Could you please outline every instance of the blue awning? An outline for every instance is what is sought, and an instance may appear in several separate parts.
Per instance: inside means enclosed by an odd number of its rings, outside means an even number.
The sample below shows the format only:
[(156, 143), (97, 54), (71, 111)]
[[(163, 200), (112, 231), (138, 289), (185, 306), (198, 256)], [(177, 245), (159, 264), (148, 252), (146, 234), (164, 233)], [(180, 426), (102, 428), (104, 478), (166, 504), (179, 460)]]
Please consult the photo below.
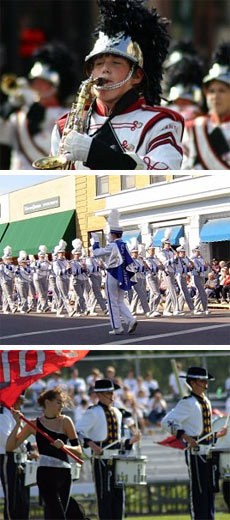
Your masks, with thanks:
[(203, 242), (211, 242), (226, 241), (230, 240), (230, 218), (222, 218), (220, 219), (215, 219), (207, 221), (203, 226), (200, 232), (200, 240)]
[[(179, 239), (183, 236), (184, 236), (183, 226), (181, 224), (180, 226), (176, 226), (170, 227), (171, 231), (170, 242), (171, 240), (171, 245), (179, 245)], [(163, 239), (164, 238), (166, 229), (170, 229), (168, 228), (161, 228), (156, 231), (156, 232), (153, 238), (153, 245), (159, 248), (162, 244), (161, 239)]]
[(122, 239), (125, 242), (130, 241), (131, 238), (136, 238), (138, 242), (142, 243), (141, 242), (141, 233), (139, 229), (134, 229), (136, 230), (127, 230), (123, 232)]

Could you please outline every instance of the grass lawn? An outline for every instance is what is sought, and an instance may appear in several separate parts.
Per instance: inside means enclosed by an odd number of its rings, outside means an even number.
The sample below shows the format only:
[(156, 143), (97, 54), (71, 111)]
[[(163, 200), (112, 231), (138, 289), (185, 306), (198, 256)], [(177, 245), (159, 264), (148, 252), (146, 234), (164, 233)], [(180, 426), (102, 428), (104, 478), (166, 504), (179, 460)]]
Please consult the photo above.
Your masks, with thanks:
[[(191, 517), (188, 515), (182, 515), (180, 516), (176, 515), (164, 516), (166, 515), (161, 516), (157, 516), (153, 515), (155, 516), (142, 516), (141, 518), (136, 516), (134, 517), (130, 517), (128, 516), (126, 520), (191, 520)], [(216, 513), (215, 518), (215, 520), (229, 520), (229, 514), (227, 513)]]

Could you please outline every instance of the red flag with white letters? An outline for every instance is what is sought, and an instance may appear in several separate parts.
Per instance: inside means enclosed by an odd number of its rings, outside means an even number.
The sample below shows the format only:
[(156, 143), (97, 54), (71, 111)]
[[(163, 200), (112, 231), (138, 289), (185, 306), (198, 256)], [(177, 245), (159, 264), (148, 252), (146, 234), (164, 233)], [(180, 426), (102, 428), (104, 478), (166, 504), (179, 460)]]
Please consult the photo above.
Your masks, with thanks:
[(0, 350), (0, 403), (7, 406), (13, 406), (20, 394), (35, 381), (44, 377), (61, 368), (70, 366), (79, 361), (88, 354), (89, 350)]

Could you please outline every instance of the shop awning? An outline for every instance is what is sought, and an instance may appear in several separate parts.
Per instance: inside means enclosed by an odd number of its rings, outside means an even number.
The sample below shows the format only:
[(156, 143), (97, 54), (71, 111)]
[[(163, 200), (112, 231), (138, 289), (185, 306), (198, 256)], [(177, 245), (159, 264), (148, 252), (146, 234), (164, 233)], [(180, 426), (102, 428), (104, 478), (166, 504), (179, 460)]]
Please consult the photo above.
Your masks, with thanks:
[(4, 235), (6, 230), (9, 225), (10, 224), (6, 223), (4, 224), (0, 224), (0, 241), (1, 241)]
[(137, 241), (141, 243), (141, 233), (139, 229), (135, 229), (137, 230), (127, 230), (123, 232), (122, 239), (125, 243), (126, 242), (130, 241), (131, 238), (136, 238)]
[(7, 245), (12, 246), (13, 256), (18, 256), (19, 250), (26, 250), (27, 254), (37, 254), (39, 245), (43, 244), (47, 246), (47, 252), (51, 252), (58, 243), (60, 239), (64, 239), (67, 243), (66, 251), (70, 251), (72, 247), (71, 241), (76, 237), (75, 224), (75, 210), (70, 210), (64, 212), (56, 213), (46, 216), (38, 217), (10, 223), (0, 243), (1, 251)]
[[(181, 224), (180, 226), (176, 226), (170, 227), (171, 232), (170, 241), (171, 241), (171, 245), (179, 245), (179, 239), (183, 236), (184, 236), (183, 226)], [(162, 244), (161, 239), (163, 239), (164, 238), (166, 229), (170, 229), (168, 228), (161, 228), (156, 231), (156, 232), (153, 238), (153, 245), (159, 248)]]
[(230, 240), (230, 218), (222, 218), (220, 219), (215, 219), (207, 221), (203, 226), (200, 232), (200, 238), (201, 242), (212, 242), (225, 241)]

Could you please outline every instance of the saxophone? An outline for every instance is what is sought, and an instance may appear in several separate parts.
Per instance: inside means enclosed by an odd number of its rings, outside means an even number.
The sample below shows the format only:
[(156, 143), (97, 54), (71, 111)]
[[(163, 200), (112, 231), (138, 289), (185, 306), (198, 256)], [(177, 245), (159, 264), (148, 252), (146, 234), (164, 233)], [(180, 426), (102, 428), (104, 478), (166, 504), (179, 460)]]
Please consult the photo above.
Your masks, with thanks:
[(64, 140), (67, 135), (71, 130), (75, 130), (83, 134), (83, 123), (82, 116), (85, 106), (90, 94), (91, 89), (93, 85), (102, 86), (104, 82), (104, 78), (94, 78), (90, 77), (90, 78), (82, 82), (67, 117), (63, 131), (59, 146), (59, 155), (55, 156), (44, 157), (37, 160), (32, 163), (32, 165), (35, 169), (42, 170), (53, 170), (57, 169), (66, 170), (71, 170), (74, 164), (74, 161), (68, 161), (64, 155)]

